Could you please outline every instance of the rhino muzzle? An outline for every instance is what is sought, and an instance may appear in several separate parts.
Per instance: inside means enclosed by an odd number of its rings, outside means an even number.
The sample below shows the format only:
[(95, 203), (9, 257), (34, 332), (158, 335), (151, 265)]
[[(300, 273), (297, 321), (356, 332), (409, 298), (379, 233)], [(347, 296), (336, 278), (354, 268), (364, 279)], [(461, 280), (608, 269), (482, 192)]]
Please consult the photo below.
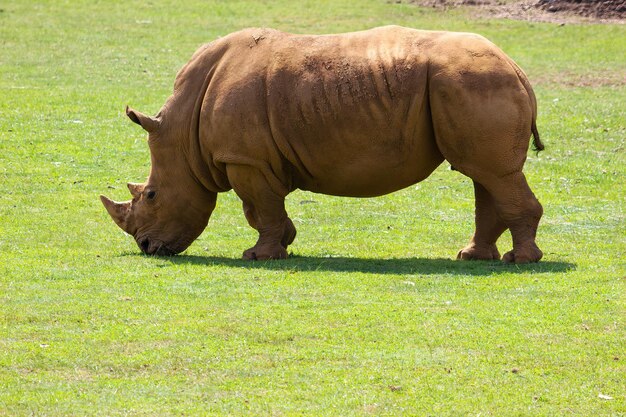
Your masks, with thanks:
[(142, 252), (148, 255), (165, 256), (171, 256), (175, 255), (183, 250), (175, 250), (170, 248), (160, 241), (145, 237), (136, 240), (138, 245)]

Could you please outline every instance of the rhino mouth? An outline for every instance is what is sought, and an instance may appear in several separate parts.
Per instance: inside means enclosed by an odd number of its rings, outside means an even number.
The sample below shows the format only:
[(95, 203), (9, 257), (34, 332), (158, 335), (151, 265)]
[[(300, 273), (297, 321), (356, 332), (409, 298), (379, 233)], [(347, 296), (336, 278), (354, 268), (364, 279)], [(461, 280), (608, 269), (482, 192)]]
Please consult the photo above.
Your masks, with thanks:
[(182, 251), (183, 250), (176, 250), (171, 248), (161, 241), (148, 238), (144, 237), (145, 238), (137, 239), (137, 243), (142, 252), (148, 255), (161, 256), (172, 256)]

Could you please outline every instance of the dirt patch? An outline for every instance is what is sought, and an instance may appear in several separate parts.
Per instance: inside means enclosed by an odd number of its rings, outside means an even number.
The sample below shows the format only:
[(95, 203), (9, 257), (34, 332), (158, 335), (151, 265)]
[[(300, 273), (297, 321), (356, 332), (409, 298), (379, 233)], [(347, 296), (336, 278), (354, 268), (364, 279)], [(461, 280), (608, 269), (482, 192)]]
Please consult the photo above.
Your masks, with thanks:
[(439, 9), (446, 9), (460, 7), (470, 7), (473, 14), (483, 17), (510, 18), (508, 19), (564, 23), (612, 23), (622, 24), (626, 23), (626, 0), (523, 0), (519, 1), (495, 0), (409, 0), (405, 2), (427, 7), (431, 7)]
[(568, 13), (591, 18), (609, 20), (617, 19), (622, 20), (626, 18), (626, 0), (540, 0), (535, 6), (551, 13)]

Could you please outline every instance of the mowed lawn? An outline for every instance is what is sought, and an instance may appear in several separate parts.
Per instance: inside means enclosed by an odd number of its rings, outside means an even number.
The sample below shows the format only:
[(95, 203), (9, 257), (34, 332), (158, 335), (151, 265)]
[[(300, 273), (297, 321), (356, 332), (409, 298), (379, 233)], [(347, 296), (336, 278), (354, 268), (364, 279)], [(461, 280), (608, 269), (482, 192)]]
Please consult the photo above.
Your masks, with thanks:
[[(444, 11), (386, 0), (250, 1), (26, 1), (0, 2), (0, 416), (180, 416), (184, 415), (437, 416), (626, 416), (626, 227), (624, 214), (626, 174), (626, 25), (560, 24), (476, 18), (464, 9)], [(247, 26), (267, 26), (299, 33), (344, 32), (387, 24), (482, 33), (496, 43), (527, 71), (539, 100), (539, 128), (547, 149), (538, 155), (531, 151), (524, 172), (546, 211), (537, 236), (545, 258), (538, 264), (522, 266), (453, 260), (473, 232), (473, 191), (471, 181), (443, 164), (428, 180), (392, 195), (370, 199), (345, 199), (297, 191), (288, 197), (288, 210), (299, 232), (287, 261), (247, 263), (239, 260), (243, 250), (253, 245), (257, 234), (247, 226), (238, 198), (231, 192), (221, 195), (206, 232), (182, 255), (163, 259), (141, 255), (133, 240), (115, 226), (98, 200), (99, 193), (118, 200), (129, 198), (126, 181), (143, 181), (149, 172), (149, 154), (143, 131), (127, 119), (123, 111), (126, 104), (150, 114), (156, 113), (171, 91), (176, 72), (200, 45)], [(502, 254), (511, 248), (509, 233), (498, 243)]]

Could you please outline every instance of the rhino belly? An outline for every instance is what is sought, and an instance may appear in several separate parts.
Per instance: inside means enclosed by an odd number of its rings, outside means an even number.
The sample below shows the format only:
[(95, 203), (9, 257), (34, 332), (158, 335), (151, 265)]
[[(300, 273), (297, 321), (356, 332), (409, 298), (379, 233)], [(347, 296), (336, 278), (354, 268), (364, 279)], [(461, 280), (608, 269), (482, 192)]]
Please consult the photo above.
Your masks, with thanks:
[(342, 162), (333, 166), (326, 165), (326, 169), (313, 170), (307, 174), (299, 176), (294, 182), (298, 188), (318, 193), (340, 196), (359, 197), (372, 197), (387, 194), (405, 188), (422, 180), (429, 176), (436, 167), (442, 162), (443, 158), (436, 155), (427, 156), (422, 154), (398, 163), (394, 162), (393, 158), (387, 158), (377, 155), (377, 161), (370, 157)]

